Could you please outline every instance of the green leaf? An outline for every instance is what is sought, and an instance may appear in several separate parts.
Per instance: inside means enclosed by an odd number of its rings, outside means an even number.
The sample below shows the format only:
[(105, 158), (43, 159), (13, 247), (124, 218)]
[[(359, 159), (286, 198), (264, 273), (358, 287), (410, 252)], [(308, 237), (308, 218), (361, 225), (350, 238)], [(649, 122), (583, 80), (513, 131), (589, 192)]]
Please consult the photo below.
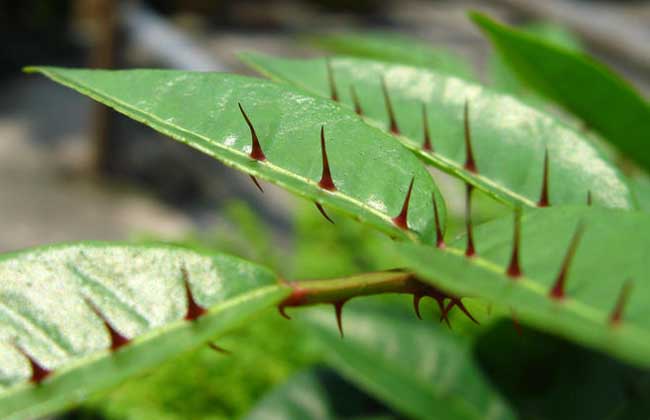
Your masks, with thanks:
[(371, 32), (367, 33), (353, 33), (326, 35), (312, 38), (314, 43), (325, 50), (337, 54), (378, 60), (427, 68), (468, 80), (475, 80), (474, 72), (470, 64), (457, 54), (440, 47), (433, 47), (423, 40), (394, 33), (382, 32)]
[(518, 30), (502, 25), (479, 13), (471, 13), (470, 17), (487, 35), (509, 64), (524, 81), (542, 94), (557, 102), (580, 118), (590, 127), (598, 132), (622, 152), (645, 168), (650, 170), (650, 148), (646, 146), (650, 135), (650, 106), (637, 90), (603, 64), (584, 54), (554, 45)]
[[(169, 136), (210, 155), (228, 165), (257, 177), (268, 180), (305, 198), (334, 207), (391, 235), (429, 241), (434, 234), (432, 194), (436, 195), (444, 216), (444, 203), (428, 172), (420, 162), (386, 134), (361, 122), (355, 115), (327, 100), (312, 97), (284, 86), (257, 79), (227, 74), (156, 70), (104, 71), (40, 67), (27, 70), (41, 73)], [(325, 128), (326, 146), (332, 176), (336, 191), (329, 191), (319, 186), (322, 169), (320, 134), (321, 125)], [(240, 102), (255, 127), (266, 161), (251, 159), (251, 133), (238, 107)], [(391, 219), (399, 214), (412, 177), (415, 181), (408, 216), (409, 232), (398, 228)]]
[[(630, 192), (625, 179), (614, 166), (601, 156), (595, 147), (582, 135), (553, 117), (528, 106), (509, 96), (496, 93), (481, 86), (419, 68), (351, 58), (331, 58), (330, 65), (344, 107), (351, 107), (350, 85), (355, 87), (367, 123), (386, 129), (388, 119), (381, 86), (381, 77), (385, 78), (400, 132), (399, 140), (420, 158), (450, 174), (466, 181), (495, 198), (514, 206), (534, 206), (539, 200), (542, 182), (544, 154), (547, 148), (550, 158), (550, 204), (585, 204), (588, 190), (600, 206), (629, 208), (633, 206)], [(321, 96), (330, 96), (325, 59), (300, 60), (282, 59), (256, 54), (247, 54), (242, 58), (253, 67), (273, 79), (287, 82)], [(478, 175), (464, 168), (465, 157), (463, 105), (466, 100), (469, 104), (469, 117), (474, 153)], [(434, 154), (422, 150), (423, 140), (422, 102), (427, 104), (427, 114)]]
[[(0, 357), (0, 418), (10, 420), (33, 418), (77, 404), (94, 392), (117, 384), (128, 378), (152, 369), (171, 357), (205, 344), (261, 310), (277, 303), (288, 294), (288, 289), (278, 283), (275, 275), (267, 269), (226, 255), (197, 253), (186, 249), (159, 245), (123, 245), (96, 243), (81, 243), (46, 247), (5, 255), (0, 260)], [(184, 320), (189, 305), (184, 279), (188, 282), (194, 301), (209, 311), (192, 322)], [(114, 351), (110, 351), (111, 341), (108, 328), (100, 317), (105, 318), (115, 331), (132, 341)], [(28, 357), (53, 373), (37, 384), (29, 382), (32, 372)]]
[(344, 323), (347, 333), (344, 339), (340, 338), (331, 311), (308, 311), (308, 325), (326, 347), (327, 361), (343, 375), (383, 401), (393, 408), (412, 418), (427, 420), (432, 419), (507, 419), (514, 418), (509, 408), (482, 375), (473, 358), (470, 339), (452, 333), (437, 323), (418, 321), (413, 314), (402, 311), (395, 317), (395, 305), (373, 305), (369, 302), (353, 301), (344, 308)]
[[(648, 251), (650, 247), (650, 222), (645, 213), (590, 207), (566, 207), (530, 210), (522, 217), (521, 264), (524, 276), (516, 280), (505, 275), (512, 249), (513, 223), (509, 216), (480, 226), (474, 231), (477, 257), (469, 258), (464, 256), (465, 239), (461, 238), (445, 249), (404, 245), (400, 247), (407, 266), (427, 280), (452, 293), (482, 298), (506, 309), (511, 308), (522, 322), (642, 366), (650, 367), (650, 306), (647, 301), (650, 294)], [(580, 222), (584, 225), (584, 233), (578, 244), (575, 256), (567, 271), (565, 297), (561, 300), (550, 298), (550, 290), (555, 283), (570, 242)], [(616, 325), (610, 319), (624, 290), (629, 290), (629, 298), (623, 307), (622, 321)], [(630, 283), (631, 289), (623, 286)]]

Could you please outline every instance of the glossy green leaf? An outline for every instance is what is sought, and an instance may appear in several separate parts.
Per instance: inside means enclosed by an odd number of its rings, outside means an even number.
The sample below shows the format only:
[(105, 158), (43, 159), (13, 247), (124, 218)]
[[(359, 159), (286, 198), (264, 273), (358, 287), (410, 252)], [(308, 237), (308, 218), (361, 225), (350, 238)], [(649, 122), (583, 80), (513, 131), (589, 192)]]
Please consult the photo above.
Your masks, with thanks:
[[(480, 226), (475, 230), (476, 258), (464, 257), (465, 238), (461, 238), (444, 250), (430, 247), (402, 246), (401, 250), (407, 266), (439, 287), (462, 296), (473, 296), (483, 298), (505, 309), (512, 308), (522, 322), (645, 367), (650, 366), (650, 285), (648, 281), (650, 270), (650, 221), (645, 213), (590, 207), (560, 207), (527, 211), (522, 219), (521, 264), (524, 275), (516, 281), (505, 275), (512, 248), (513, 218), (500, 219)], [(584, 231), (566, 278), (567, 283), (564, 300), (553, 299), (548, 295), (557, 277), (569, 243), (579, 223), (583, 223)], [(622, 321), (618, 324), (611, 324), (610, 319), (627, 281), (631, 286), (628, 302), (623, 306)]]
[[(416, 240), (430, 241), (434, 231), (432, 194), (436, 194), (444, 216), (444, 202), (425, 167), (388, 135), (359, 121), (355, 115), (327, 100), (309, 96), (287, 87), (258, 79), (227, 74), (158, 70), (106, 71), (40, 67), (27, 70), (41, 73), (171, 137), (251, 175), (267, 180), (308, 199), (331, 206), (394, 236), (408, 236)], [(319, 187), (322, 169), (320, 134), (321, 125), (325, 128), (326, 145), (332, 177), (337, 190), (329, 191)], [(258, 161), (251, 158), (251, 135), (237, 104), (242, 105), (254, 125), (266, 160)], [(411, 179), (415, 179), (408, 216), (409, 232), (397, 228), (391, 219), (400, 213)]]
[[(552, 116), (525, 105), (513, 97), (493, 92), (479, 85), (419, 68), (351, 58), (331, 58), (330, 63), (344, 107), (353, 107), (349, 87), (355, 87), (367, 123), (387, 129), (388, 119), (381, 86), (381, 77), (385, 80), (401, 134), (399, 140), (423, 160), (473, 185), (495, 198), (515, 206), (534, 206), (540, 197), (545, 149), (548, 149), (550, 160), (550, 204), (584, 204), (589, 190), (601, 206), (629, 208), (633, 206), (630, 192), (625, 179), (614, 165), (608, 162), (584, 136)], [(262, 73), (276, 80), (287, 82), (320, 96), (330, 96), (325, 59), (300, 60), (275, 58), (256, 54), (246, 54), (242, 59)], [(469, 104), (469, 117), (474, 153), (478, 174), (464, 169), (465, 158), (463, 109), (466, 99)], [(422, 102), (427, 105), (427, 116), (434, 154), (422, 150), (423, 140)]]
[[(277, 303), (288, 294), (288, 289), (278, 283), (275, 275), (266, 269), (230, 256), (199, 253), (185, 249), (159, 245), (143, 246), (91, 243), (46, 247), (5, 255), (0, 260), (0, 359), (0, 419), (9, 420), (33, 418), (77, 404), (96, 391), (113, 386), (130, 377), (150, 370), (169, 358), (206, 343), (231, 329), (261, 310)], [(188, 306), (183, 269), (195, 302), (209, 311), (194, 321), (184, 321)], [(111, 343), (109, 332), (95, 308), (116, 331), (132, 341), (113, 352), (109, 350)], [(37, 385), (29, 382), (32, 372), (27, 355), (52, 373)]]
[(314, 43), (325, 50), (337, 54), (345, 55), (428, 68), (434, 70), (461, 78), (471, 80), (475, 79), (474, 73), (470, 63), (458, 55), (443, 48), (431, 46), (425, 41), (415, 38), (394, 33), (371, 32), (369, 33), (350, 33), (326, 35), (312, 38)]
[(471, 18), (486, 34), (516, 73), (529, 85), (575, 114), (630, 158), (646, 169), (650, 168), (650, 148), (648, 144), (650, 137), (650, 106), (636, 89), (604, 65), (587, 55), (546, 42), (523, 32), (500, 24), (479, 13), (471, 13)]
[(347, 335), (341, 340), (331, 312), (314, 310), (308, 313), (310, 328), (324, 344), (328, 362), (344, 376), (410, 418), (427, 420), (432, 419), (448, 420), (469, 419), (509, 419), (514, 417), (510, 409), (483, 376), (473, 359), (470, 339), (452, 333), (445, 327), (435, 321), (418, 321), (413, 314), (401, 311), (395, 317), (395, 310), (387, 310), (385, 305), (372, 305), (368, 302), (354, 301), (345, 306), (343, 320)]

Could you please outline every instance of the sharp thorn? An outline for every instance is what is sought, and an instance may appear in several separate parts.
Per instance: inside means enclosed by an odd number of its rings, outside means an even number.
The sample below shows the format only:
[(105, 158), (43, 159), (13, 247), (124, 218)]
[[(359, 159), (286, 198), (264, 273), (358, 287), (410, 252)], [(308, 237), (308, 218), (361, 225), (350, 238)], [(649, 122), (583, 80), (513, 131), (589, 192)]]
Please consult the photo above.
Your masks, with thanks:
[(473, 229), (471, 217), (471, 201), (473, 186), (469, 184), (466, 184), (466, 207), (465, 211), (466, 225), (466, 229), (467, 243), (465, 253), (466, 257), (472, 257), (476, 255), (473, 236)]
[(321, 178), (319, 182), (319, 186), (324, 189), (330, 191), (337, 191), (331, 175), (329, 163), (326, 149), (326, 145), (324, 131), (324, 126), (321, 126), (320, 137), (321, 142), (322, 164), (322, 174)]
[(288, 320), (291, 320), (291, 318), (286, 312), (286, 307), (281, 305), (279, 306), (278, 307), (278, 311), (282, 317)]
[(471, 135), (471, 131), (469, 119), (469, 104), (466, 99), (464, 107), (464, 133), (466, 156), (466, 160), (464, 166), (465, 169), (473, 173), (477, 173), (477, 168), (473, 152)]
[(253, 159), (258, 161), (262, 161), (267, 160), (263, 152), (257, 135), (252, 123), (242, 107), (241, 103), (238, 103), (239, 108), (250, 130), (251, 134), (252, 148), (249, 156)]
[(350, 85), (350, 93), (354, 106), (355, 113), (359, 115), (359, 116), (363, 116), (363, 112), (360, 101), (357, 94), (355, 87), (352, 85)]
[(226, 355), (230, 355), (231, 353), (231, 352), (221, 347), (214, 343), (208, 343), (208, 347), (213, 350), (219, 353)]
[(549, 160), (548, 147), (545, 151), (543, 169), (542, 187), (539, 200), (537, 204), (539, 208), (540, 207), (547, 207), (550, 205), (549, 196)]
[(451, 300), (446, 309), (446, 313), (448, 314), (451, 309), (455, 306), (459, 308), (471, 321), (478, 325), (480, 325), (480, 324), (471, 314), (467, 309), (462, 302), (463, 301), (459, 298), (451, 298)]
[(83, 298), (86, 304), (100, 319), (104, 325), (109, 334), (111, 343), (110, 348), (111, 351), (115, 351), (122, 347), (130, 342), (130, 339), (126, 337), (117, 331), (111, 323), (97, 306), (88, 298), (84, 296)]
[(13, 345), (16, 350), (27, 359), (30, 365), (31, 371), (30, 382), (38, 385), (44, 381), (52, 372), (52, 370), (46, 368), (41, 364), (33, 357), (21, 346), (14, 340)]
[(187, 303), (187, 311), (184, 319), (190, 321), (194, 321), (207, 312), (206, 309), (199, 305), (196, 301), (193, 295), (190, 284), (189, 279), (189, 275), (186, 268), (183, 266), (181, 269), (183, 280), (183, 285), (185, 290)]
[(408, 212), (411, 195), (415, 177), (412, 177), (408, 189), (407, 193), (404, 200), (402, 208), (400, 212), (397, 216), (392, 219), (394, 224), (400, 228), (406, 230), (408, 229)]
[(384, 98), (387, 112), (389, 119), (389, 129), (391, 133), (396, 134), (400, 133), (397, 123), (396, 119), (386, 84), (385, 78), (382, 75), (381, 80), (381, 84)]
[(432, 193), (432, 200), (434, 212), (434, 218), (436, 230), (436, 246), (441, 249), (445, 249), (446, 245), (444, 241), (444, 233), (442, 230), (437, 203), (435, 196), (435, 193)]
[(326, 66), (328, 82), (330, 90), (330, 98), (334, 101), (338, 102), (339, 100), (338, 92), (336, 87), (334, 75), (330, 59), (326, 57)]
[(249, 175), (251, 179), (256, 186), (262, 194), (264, 191), (260, 184), (259, 183), (255, 176), (251, 175)]
[(422, 320), (422, 318), (420, 310), (420, 306), (419, 306), (421, 298), (424, 296), (415, 292), (413, 295), (413, 305), (415, 313), (418, 319)]
[(581, 222), (576, 229), (572, 237), (568, 248), (561, 265), (560, 271), (557, 276), (554, 284), (549, 293), (550, 297), (557, 300), (562, 300), (565, 296), (565, 285), (570, 265), (575, 254), (584, 231), (584, 224)]
[(516, 279), (522, 275), (520, 264), (520, 247), (521, 225), (521, 211), (518, 207), (514, 213), (514, 217), (513, 240), (512, 252), (510, 262), (506, 272), (509, 277)]
[(318, 210), (325, 219), (332, 224), (335, 224), (335, 222), (329, 217), (320, 203), (316, 202), (314, 202), (315, 205)]
[(609, 320), (611, 325), (615, 326), (620, 324), (622, 320), (624, 309), (629, 299), (629, 296), (633, 285), (631, 280), (627, 280), (623, 285), (621, 289), (615, 306), (613, 311), (610, 316)]
[(337, 324), (341, 339), (342, 338), (344, 338), (344, 334), (342, 324), (342, 311), (343, 305), (348, 301), (346, 300), (341, 300), (333, 303), (335, 310)]
[(423, 101), (422, 106), (423, 133), (424, 140), (423, 143), (423, 151), (433, 152), (432, 146), (429, 129), (426, 105)]

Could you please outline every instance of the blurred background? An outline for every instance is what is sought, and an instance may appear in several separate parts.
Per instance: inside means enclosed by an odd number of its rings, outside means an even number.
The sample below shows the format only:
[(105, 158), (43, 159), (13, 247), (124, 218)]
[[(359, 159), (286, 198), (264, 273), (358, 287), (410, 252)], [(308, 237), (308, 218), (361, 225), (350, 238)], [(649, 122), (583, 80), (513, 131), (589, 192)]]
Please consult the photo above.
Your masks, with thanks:
[[(166, 240), (193, 246), (227, 251), (271, 266), (290, 278), (322, 277), (392, 266), (381, 238), (362, 227), (338, 218), (335, 230), (309, 205), (266, 183), (262, 195), (248, 177), (48, 80), (21, 72), (22, 66), (34, 64), (104, 68), (150, 67), (252, 74), (234, 55), (246, 50), (296, 57), (323, 55), (305, 36), (316, 33), (371, 31), (389, 31), (417, 37), (434, 46), (447, 49), (469, 63), (480, 82), (496, 84), (500, 75), (487, 42), (465, 16), (468, 9), (481, 9), (499, 20), (520, 25), (540, 25), (565, 42), (575, 43), (615, 68), (647, 95), (650, 91), (650, 1), (525, 0), (447, 1), (402, 0), (378, 1), (311, 0), (257, 1), (160, 0), (142, 1), (78, 0), (0, 0), (0, 252), (46, 243), (92, 239)], [(234, 353), (228, 357), (203, 350), (173, 362), (135, 384), (127, 384), (62, 417), (69, 419), (239, 419), (270, 389), (295, 372), (319, 360), (318, 349), (301, 338), (302, 332), (273, 314), (269, 315), (223, 342)], [(462, 194), (447, 194), (452, 212), (462, 210)], [(381, 404), (361, 395), (362, 406), (382, 413)], [(218, 377), (220, 381), (198, 387), (199, 377)], [(488, 204), (482, 207), (484, 218), (501, 210)], [(453, 181), (438, 175), (445, 189), (459, 188)], [(330, 379), (342, 391), (347, 386), (337, 377)]]

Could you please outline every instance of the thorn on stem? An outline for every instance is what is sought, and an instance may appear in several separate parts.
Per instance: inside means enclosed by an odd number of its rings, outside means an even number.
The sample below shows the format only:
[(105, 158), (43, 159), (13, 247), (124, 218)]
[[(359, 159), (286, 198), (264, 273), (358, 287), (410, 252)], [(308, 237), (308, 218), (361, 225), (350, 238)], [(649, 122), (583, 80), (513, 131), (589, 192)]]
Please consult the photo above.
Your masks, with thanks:
[(264, 191), (260, 184), (259, 183), (255, 176), (251, 175), (249, 175), (251, 179), (256, 186), (260, 191), (262, 193), (264, 193)]
[(258, 161), (262, 161), (267, 160), (263, 152), (257, 135), (252, 123), (242, 107), (241, 103), (238, 103), (239, 108), (250, 130), (251, 134), (252, 148), (249, 156), (253, 159)]
[(335, 310), (337, 324), (341, 339), (342, 338), (344, 338), (344, 334), (342, 324), (342, 311), (343, 305), (347, 302), (347, 298), (346, 300), (340, 300), (333, 303)]
[(621, 289), (615, 306), (613, 311), (610, 316), (610, 324), (613, 326), (619, 325), (621, 323), (624, 309), (629, 299), (629, 297), (633, 284), (631, 280), (627, 280), (623, 285)]
[(467, 99), (464, 105), (464, 134), (466, 154), (466, 160), (464, 166), (465, 169), (473, 173), (477, 173), (477, 168), (473, 152), (472, 144), (471, 131), (469, 119), (469, 104)]
[(411, 195), (415, 177), (413, 176), (409, 185), (407, 193), (404, 200), (402, 208), (400, 212), (397, 216), (392, 219), (394, 224), (400, 228), (408, 231), (408, 212)]
[(313, 202), (320, 213), (326, 220), (332, 224), (335, 224), (335, 222), (329, 217), (320, 203), (316, 202)]
[(423, 295), (418, 293), (414, 293), (413, 296), (413, 305), (415, 313), (418, 319), (422, 320), (422, 317), (420, 312), (420, 308), (419, 303), (420, 305), (420, 300), (422, 299)]
[(381, 80), (381, 84), (384, 98), (389, 119), (389, 126), (390, 132), (396, 135), (400, 133), (390, 98), (386, 84), (385, 78), (382, 76)]
[(434, 219), (436, 230), (436, 245), (439, 249), (443, 249), (447, 246), (444, 241), (444, 233), (442, 230), (437, 203), (435, 196), (435, 193), (432, 193), (432, 200), (434, 212)]
[(187, 307), (187, 311), (184, 319), (190, 321), (194, 321), (207, 312), (206, 309), (199, 305), (196, 301), (193, 295), (189, 281), (189, 275), (185, 266), (181, 267), (181, 271), (183, 279), (183, 285), (186, 293)]
[(550, 297), (557, 300), (562, 300), (565, 296), (565, 289), (566, 281), (570, 265), (578, 247), (579, 242), (584, 232), (584, 225), (581, 221), (574, 233), (562, 263), (560, 271), (558, 274), (553, 286), (549, 293)]

